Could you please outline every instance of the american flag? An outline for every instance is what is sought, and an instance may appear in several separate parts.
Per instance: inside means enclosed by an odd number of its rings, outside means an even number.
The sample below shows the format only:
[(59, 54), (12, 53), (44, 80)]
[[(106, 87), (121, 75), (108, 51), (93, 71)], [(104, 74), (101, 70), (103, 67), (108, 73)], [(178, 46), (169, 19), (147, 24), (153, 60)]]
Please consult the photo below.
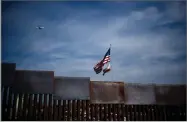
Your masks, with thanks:
[(105, 55), (103, 59), (103, 64), (105, 64), (109, 62), (110, 62), (110, 48), (109, 48)]
[(104, 65), (102, 61), (98, 62), (94, 67), (94, 71), (97, 73), (95, 74), (99, 74), (101, 72)]
[(110, 48), (109, 48), (105, 55), (103, 59), (94, 66), (94, 70), (96, 73), (97, 74), (101, 72), (103, 68), (103, 66), (109, 62), (110, 62)]
[(105, 73), (109, 72), (111, 70), (111, 66), (109, 61), (107, 68), (106, 67), (103, 71), (103, 75), (104, 77)]

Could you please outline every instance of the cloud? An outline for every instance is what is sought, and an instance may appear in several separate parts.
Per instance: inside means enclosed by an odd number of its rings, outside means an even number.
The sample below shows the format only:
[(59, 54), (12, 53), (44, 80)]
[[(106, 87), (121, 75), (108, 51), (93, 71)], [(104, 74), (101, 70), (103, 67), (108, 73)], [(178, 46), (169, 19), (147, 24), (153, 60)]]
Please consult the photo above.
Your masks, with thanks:
[[(7, 20), (3, 27), (9, 28), (7, 26), (11, 21), (15, 35), (21, 35), (20, 38), (15, 40), (15, 42), (12, 41), (11, 36), (8, 35), (11, 31), (4, 35), (8, 41), (3, 41), (4, 45), (3, 54), (4, 56), (2, 60), (16, 62), (18, 69), (51, 70), (55, 70), (55, 75), (70, 76), (81, 76), (91, 77), (91, 80), (101, 80), (133, 82), (141, 82), (146, 83), (150, 82), (155, 83), (184, 83), (186, 74), (185, 65), (185, 58), (178, 60), (178, 58), (186, 56), (185, 45), (185, 40), (186, 36), (181, 28), (171, 28), (170, 24), (183, 22), (184, 18), (184, 6), (178, 2), (171, 2), (166, 5), (165, 9), (161, 11), (158, 6), (150, 6), (148, 5), (142, 9), (133, 9), (127, 13), (123, 6), (119, 6), (120, 11), (113, 11), (110, 3), (102, 3), (101, 6), (107, 8), (106, 10), (102, 8), (73, 8), (70, 3), (66, 6), (62, 4), (57, 6), (58, 10), (54, 10), (48, 14), (44, 14), (50, 10), (46, 10), (46, 7), (55, 9), (56, 3), (49, 5), (41, 4), (41, 8), (38, 8), (39, 5), (35, 4), (25, 4), (25, 6), (17, 7), (10, 9), (3, 14), (3, 21)], [(103, 57), (109, 46), (109, 44), (112, 44), (111, 57), (112, 71), (104, 77), (101, 75), (96, 75), (93, 70), (93, 66)], [(46, 29), (40, 30), (36, 30), (35, 27), (38, 23), (44, 25)], [(39, 11), (37, 14), (37, 11), (32, 9), (31, 9), (33, 5)], [(111, 14), (106, 14), (108, 9), (109, 10), (114, 13)], [(132, 8), (135, 8), (135, 3), (130, 3)], [(17, 19), (12, 20), (13, 16)], [(18, 56), (12, 55), (16, 53)], [(117, 3), (113, 6), (118, 6)], [(54, 19), (49, 18), (54, 16)]]
[(186, 2), (176, 2), (172, 1), (174, 2), (170, 2), (170, 4), (166, 5), (167, 9), (166, 8), (166, 13), (169, 18), (175, 20), (175, 21), (179, 20), (183, 20), (187, 17), (185, 16), (186, 14)]

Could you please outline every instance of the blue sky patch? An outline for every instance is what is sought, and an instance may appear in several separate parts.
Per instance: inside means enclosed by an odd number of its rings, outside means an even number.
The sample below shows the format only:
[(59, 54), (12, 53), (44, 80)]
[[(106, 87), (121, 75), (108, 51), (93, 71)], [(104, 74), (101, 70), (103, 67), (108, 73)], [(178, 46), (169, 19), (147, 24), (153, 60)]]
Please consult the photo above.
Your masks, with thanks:
[[(185, 2), (134, 2), (127, 2), (123, 1), (113, 2), (66, 2), (58, 1), (54, 2), (50, 1), (46, 2), (8, 2), (3, 1), (2, 8), (2, 61), (16, 63), (18, 69), (49, 70), (55, 71), (55, 75), (66, 76), (72, 76), (89, 77), (93, 80), (121, 81), (141, 83), (184, 84), (186, 79), (186, 39), (186, 22)], [(104, 76), (95, 74), (93, 70), (94, 65), (100, 60), (101, 60), (109, 47), (112, 43), (111, 54), (111, 60), (112, 70)], [(41, 30), (35, 28), (39, 25), (46, 27)]]

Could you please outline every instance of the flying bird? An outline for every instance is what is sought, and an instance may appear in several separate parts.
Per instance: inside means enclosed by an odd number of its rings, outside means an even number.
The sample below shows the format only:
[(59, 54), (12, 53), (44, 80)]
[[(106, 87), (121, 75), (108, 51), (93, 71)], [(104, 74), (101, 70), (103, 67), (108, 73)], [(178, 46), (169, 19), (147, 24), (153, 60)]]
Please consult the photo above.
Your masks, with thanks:
[(37, 26), (36, 28), (40, 30), (44, 28), (43, 26)]

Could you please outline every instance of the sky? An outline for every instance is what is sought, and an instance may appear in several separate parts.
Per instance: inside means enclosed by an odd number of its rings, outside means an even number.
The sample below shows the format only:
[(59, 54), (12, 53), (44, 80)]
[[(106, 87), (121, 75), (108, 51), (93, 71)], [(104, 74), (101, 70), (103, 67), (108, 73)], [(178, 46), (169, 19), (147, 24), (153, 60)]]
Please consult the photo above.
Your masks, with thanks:
[[(123, 1), (113, 2), (66, 2), (58, 1), (54, 2), (50, 1), (46, 2), (19, 2), (2, 2), (2, 62), (16, 63), (16, 69), (35, 70), (47, 70), (54, 71), (55, 75), (56, 76), (88, 77), (92, 80), (99, 81), (121, 81), (131, 83), (141, 83), (172, 84), (186, 84), (186, 19), (185, 12), (186, 2), (161, 2), (127, 2)], [(103, 58), (111, 43), (111, 62), (112, 70), (104, 76), (102, 74), (96, 74), (93, 69), (94, 65)], [(39, 25), (46, 27), (41, 30), (35, 28)]]

